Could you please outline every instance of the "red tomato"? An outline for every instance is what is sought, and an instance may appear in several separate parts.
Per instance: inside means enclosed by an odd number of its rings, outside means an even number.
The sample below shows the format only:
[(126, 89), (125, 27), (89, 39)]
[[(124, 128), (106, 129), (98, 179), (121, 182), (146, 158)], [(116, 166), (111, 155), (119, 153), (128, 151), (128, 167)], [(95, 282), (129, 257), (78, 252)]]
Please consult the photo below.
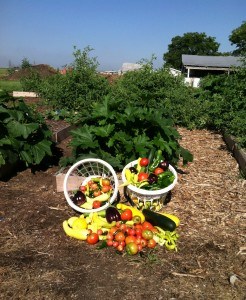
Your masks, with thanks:
[(99, 187), (97, 183), (92, 183), (90, 187), (90, 189), (94, 191), (98, 190)]
[(146, 229), (142, 231), (142, 237), (146, 240), (148, 240), (153, 239), (153, 232), (151, 230), (147, 229)]
[(114, 227), (111, 227), (109, 232), (114, 235), (114, 233), (115, 235), (118, 230), (119, 230), (116, 226), (112, 226)]
[(164, 172), (165, 171), (161, 168), (158, 167), (154, 170), (154, 174), (158, 176), (160, 174)]
[(96, 197), (100, 196), (102, 193), (100, 190), (96, 190), (95, 192), (94, 190), (93, 196)]
[(114, 239), (114, 235), (112, 233), (108, 233), (106, 237), (107, 240), (113, 240)]
[(125, 239), (125, 243), (128, 244), (132, 242), (135, 242), (136, 244), (136, 237), (134, 236), (127, 236)]
[(118, 241), (113, 241), (113, 242), (112, 246), (116, 248), (118, 247), (119, 243)]
[(102, 180), (102, 185), (105, 186), (110, 186), (110, 180), (106, 178), (105, 178), (103, 179)]
[(148, 158), (141, 158), (140, 162), (140, 166), (144, 167), (148, 165), (149, 163), (149, 162)]
[(125, 232), (127, 227), (127, 225), (123, 223), (122, 223), (119, 228), (120, 228), (121, 231)]
[(138, 245), (136, 243), (132, 242), (131, 242), (127, 244), (126, 247), (126, 252), (130, 255), (134, 255), (138, 253)]
[(113, 241), (111, 240), (107, 240), (107, 246), (112, 246), (113, 245)]
[(102, 186), (101, 191), (104, 193), (106, 193), (110, 191), (111, 187), (112, 186), (107, 185), (103, 185), (105, 186)]
[(136, 231), (134, 229), (130, 229), (128, 234), (132, 236), (135, 236), (136, 235)]
[(142, 229), (137, 228), (136, 230), (135, 228), (135, 232), (136, 236), (142, 236)]
[(117, 246), (117, 250), (121, 252), (124, 250), (124, 246), (120, 244)]
[(87, 190), (86, 186), (80, 186), (79, 188), (81, 192), (85, 192)]
[(138, 250), (139, 252), (142, 251), (143, 247), (141, 244), (136, 245), (138, 246)]
[(103, 234), (103, 233), (102, 229), (98, 229), (97, 232), (97, 233), (99, 236)]
[(138, 181), (140, 182), (147, 179), (148, 178), (148, 174), (144, 172), (140, 172), (138, 175)]
[(156, 244), (157, 244), (155, 240), (152, 238), (153, 239), (148, 240), (148, 245), (147, 243), (148, 248), (155, 248)]
[(101, 206), (101, 202), (96, 200), (92, 202), (94, 203), (92, 204), (94, 209), (96, 209), (100, 207)]
[(131, 209), (126, 209), (122, 211), (121, 216), (121, 220), (125, 221), (129, 221), (132, 220), (132, 213)]
[(119, 242), (122, 241), (126, 240), (125, 239), (125, 236), (123, 232), (119, 231), (120, 232), (117, 232), (115, 236), (115, 240)]
[(99, 237), (97, 233), (92, 233), (88, 235), (87, 240), (88, 244), (91, 244), (92, 245), (97, 243), (99, 239)]
[(143, 237), (141, 240), (141, 244), (143, 248), (147, 246), (148, 243), (147, 240), (146, 241)]
[(142, 230), (148, 229), (151, 230), (155, 227), (149, 222), (145, 221), (142, 223)]
[(122, 245), (124, 248), (126, 244), (125, 241), (119, 241), (119, 245)]

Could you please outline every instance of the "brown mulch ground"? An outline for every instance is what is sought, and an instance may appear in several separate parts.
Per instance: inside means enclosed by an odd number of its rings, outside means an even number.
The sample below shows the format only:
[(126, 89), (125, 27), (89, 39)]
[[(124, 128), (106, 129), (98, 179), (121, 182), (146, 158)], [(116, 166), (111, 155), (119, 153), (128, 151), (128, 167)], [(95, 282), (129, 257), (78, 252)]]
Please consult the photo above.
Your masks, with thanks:
[[(180, 127), (179, 131), (183, 138), (181, 143), (193, 153), (195, 162), (181, 168), (186, 174), (179, 174), (178, 183), (173, 191), (171, 201), (165, 206), (165, 211), (175, 214), (182, 220), (178, 230), (180, 237), (178, 245), (178, 252), (169, 252), (162, 248), (156, 249), (152, 256), (142, 258), (117, 255), (111, 248), (99, 250), (80, 241), (68, 238), (64, 233), (61, 225), (63, 220), (75, 214), (66, 202), (63, 193), (57, 193), (54, 178), (59, 169), (55, 167), (32, 174), (29, 169), (18, 173), (8, 181), (0, 181), (0, 283), (0, 299), (116, 299), (134, 299), (138, 300), (147, 299), (212, 299), (239, 300), (246, 299), (245, 224), (246, 211), (245, 206), (246, 195), (245, 182), (240, 176), (237, 163), (227, 150), (221, 136), (215, 133), (204, 130), (189, 131)], [(59, 146), (68, 154), (67, 140)]]

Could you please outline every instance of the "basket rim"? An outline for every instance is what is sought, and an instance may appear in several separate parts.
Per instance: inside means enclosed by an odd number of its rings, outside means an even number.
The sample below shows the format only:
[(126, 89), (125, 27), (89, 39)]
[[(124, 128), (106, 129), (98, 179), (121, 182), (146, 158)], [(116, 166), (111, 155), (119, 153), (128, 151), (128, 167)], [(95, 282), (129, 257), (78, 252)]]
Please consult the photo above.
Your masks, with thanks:
[[(131, 184), (127, 185), (127, 189), (128, 188), (132, 191), (142, 195), (149, 196), (156, 196), (164, 194), (173, 189), (176, 184), (177, 184), (178, 176), (176, 171), (173, 166), (169, 164), (169, 170), (174, 174), (175, 178), (172, 184), (171, 184), (165, 188), (158, 190), (154, 190), (154, 191), (137, 188), (137, 187)], [(134, 160), (126, 165), (123, 169), (122, 172), (122, 180), (124, 184), (126, 181), (125, 174), (125, 170), (128, 168), (132, 167), (138, 163), (138, 160)]]
[[(117, 196), (118, 192), (118, 188), (119, 184), (117, 175), (113, 168), (110, 164), (103, 160), (95, 158), (88, 158), (81, 160), (72, 165), (67, 172), (64, 179), (63, 184), (64, 195), (68, 204), (75, 210), (78, 212), (85, 213), (98, 212), (104, 210), (110, 205), (113, 203)], [(67, 182), (70, 175), (70, 173), (80, 165), (89, 162), (96, 162), (103, 165), (107, 167), (112, 174), (114, 179), (114, 190), (112, 195), (106, 204), (96, 209), (85, 209), (78, 206), (74, 204), (69, 195), (67, 189)]]

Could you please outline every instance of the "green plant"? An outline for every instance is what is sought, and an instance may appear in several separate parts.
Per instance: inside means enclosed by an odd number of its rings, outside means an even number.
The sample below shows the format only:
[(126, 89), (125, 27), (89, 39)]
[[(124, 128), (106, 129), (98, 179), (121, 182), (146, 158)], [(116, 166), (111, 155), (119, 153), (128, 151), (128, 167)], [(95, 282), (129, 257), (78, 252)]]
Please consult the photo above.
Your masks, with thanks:
[(70, 132), (73, 138), (71, 142), (73, 149), (73, 157), (61, 163), (70, 163), (88, 157), (100, 157), (116, 168), (121, 169), (129, 162), (139, 157), (146, 157), (150, 149), (161, 149), (165, 158), (175, 165), (181, 157), (184, 163), (192, 160), (192, 156), (189, 151), (180, 146), (179, 142), (180, 136), (175, 128), (172, 120), (165, 117), (161, 110), (147, 108), (127, 105), (125, 108), (120, 105), (120, 101), (108, 96), (104, 98), (101, 102), (93, 103), (89, 109), (90, 113), (81, 115), (81, 124), (79, 128)]
[(51, 146), (52, 146), (51, 133), (41, 116), (35, 113), (21, 100), (17, 100), (5, 93), (1, 92), (0, 95), (0, 166), (9, 163), (14, 163), (20, 161), (24, 162), (28, 167), (31, 166), (38, 165), (43, 162), (44, 159), (52, 155)]
[[(39, 80), (35, 86), (33, 86), (33, 91), (37, 92), (42, 98), (47, 100), (55, 109), (61, 109), (65, 108), (74, 111), (87, 109), (92, 102), (98, 101), (109, 92), (109, 84), (107, 80), (95, 71), (98, 65), (96, 58), (90, 58), (89, 54), (93, 50), (89, 47), (87, 47), (82, 51), (74, 47), (74, 61), (67, 70), (66, 74), (56, 74), (47, 78)], [(32, 85), (31, 79), (29, 78), (30, 85)]]
[(242, 147), (246, 148), (246, 139), (245, 135), (246, 129), (246, 121), (245, 117), (246, 113), (246, 68), (240, 68), (232, 74), (228, 76), (229, 75), (208, 76), (201, 81), (201, 88), (198, 95), (198, 99), (203, 107), (204, 115), (206, 119), (205, 126), (225, 133), (230, 134), (235, 136), (238, 144)]

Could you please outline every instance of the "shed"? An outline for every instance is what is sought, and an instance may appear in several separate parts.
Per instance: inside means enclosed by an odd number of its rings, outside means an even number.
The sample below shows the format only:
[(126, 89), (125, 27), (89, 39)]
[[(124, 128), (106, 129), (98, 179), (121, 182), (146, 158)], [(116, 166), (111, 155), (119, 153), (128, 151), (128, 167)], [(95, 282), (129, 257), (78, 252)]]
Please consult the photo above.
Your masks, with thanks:
[(229, 56), (209, 56), (193, 55), (189, 55), (183, 54), (182, 57), (182, 61), (183, 69), (187, 70), (187, 77), (202, 77), (201, 74), (207, 75), (209, 73), (219, 73), (226, 72), (229, 74), (231, 70), (232, 70), (238, 67), (242, 67), (243, 65), (243, 61), (241, 57)]

